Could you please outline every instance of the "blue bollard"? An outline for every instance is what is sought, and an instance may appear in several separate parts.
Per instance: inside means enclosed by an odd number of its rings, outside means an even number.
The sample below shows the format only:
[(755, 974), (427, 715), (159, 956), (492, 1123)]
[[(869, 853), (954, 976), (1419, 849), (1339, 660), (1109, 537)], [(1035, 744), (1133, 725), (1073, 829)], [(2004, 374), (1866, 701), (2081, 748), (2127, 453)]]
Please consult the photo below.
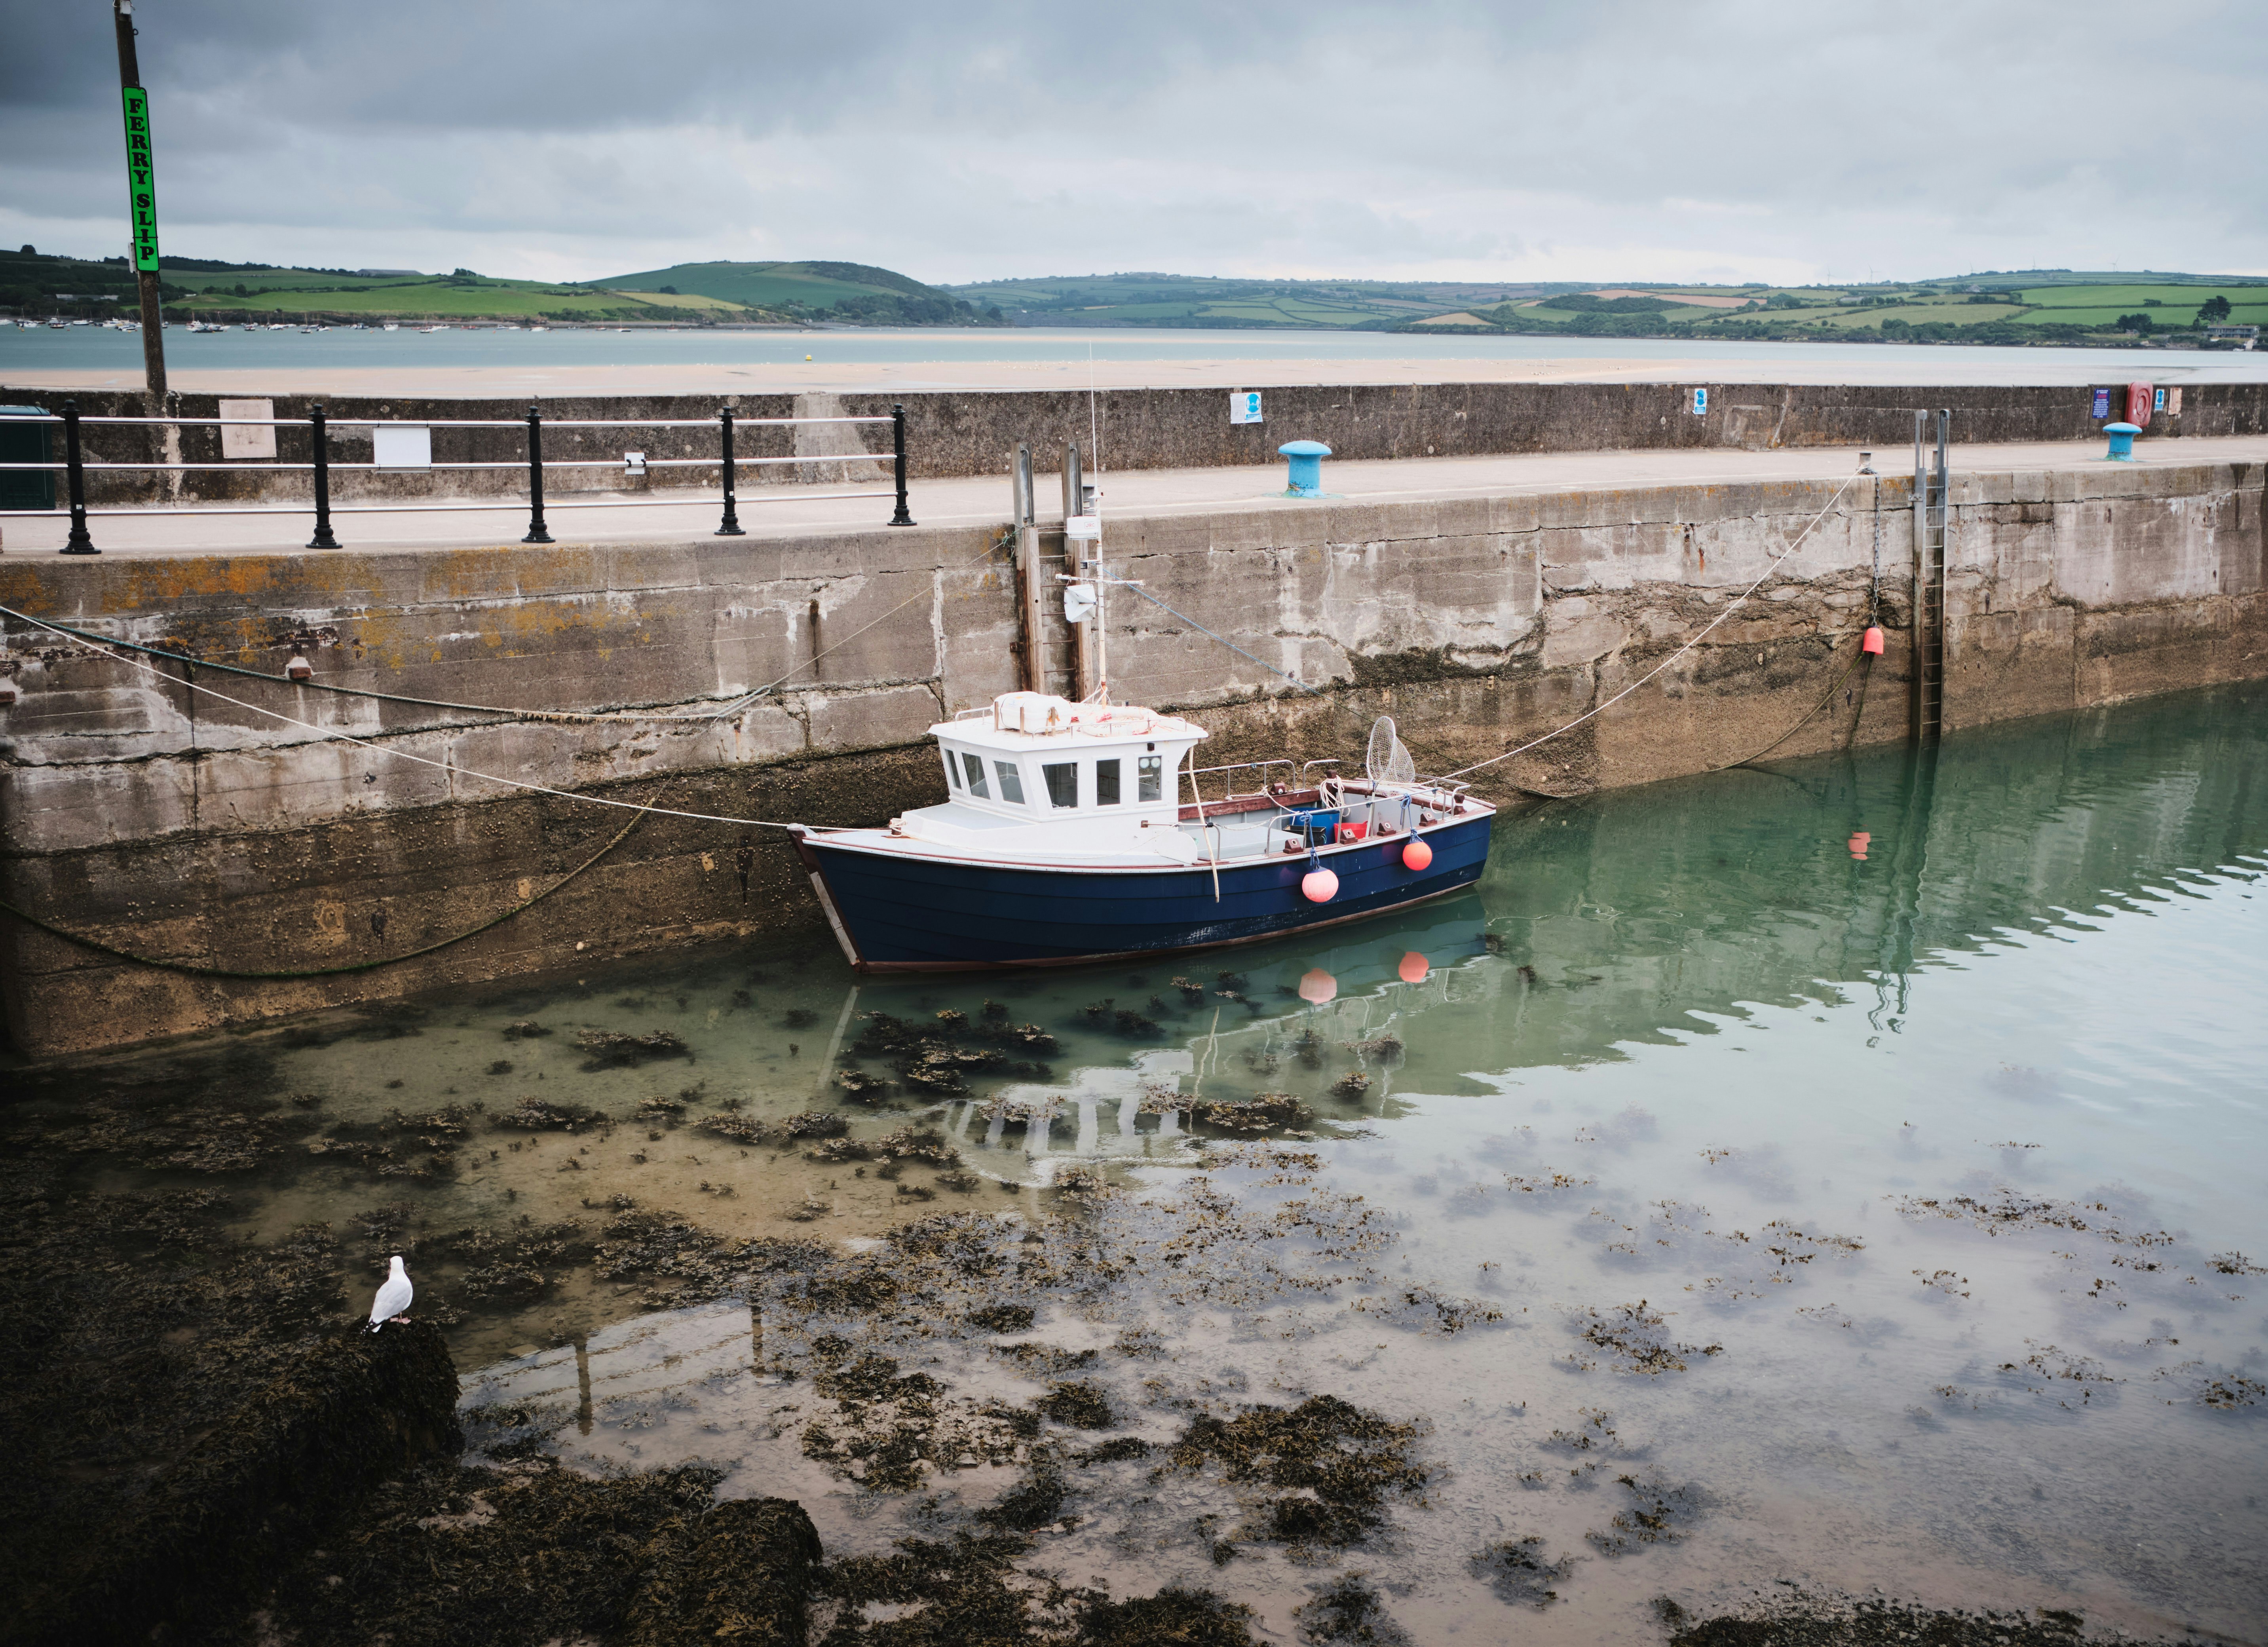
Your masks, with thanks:
[(2112, 422), (2104, 427), (2110, 441), (2105, 461), (2132, 461), (2134, 438), (2141, 432), (2139, 425), (2127, 422)]
[(1332, 454), (1331, 448), (1317, 441), (1297, 440), (1282, 445), (1278, 450), (1289, 460), (1286, 496), (1314, 498), (1324, 496), (1322, 491), (1320, 459)]

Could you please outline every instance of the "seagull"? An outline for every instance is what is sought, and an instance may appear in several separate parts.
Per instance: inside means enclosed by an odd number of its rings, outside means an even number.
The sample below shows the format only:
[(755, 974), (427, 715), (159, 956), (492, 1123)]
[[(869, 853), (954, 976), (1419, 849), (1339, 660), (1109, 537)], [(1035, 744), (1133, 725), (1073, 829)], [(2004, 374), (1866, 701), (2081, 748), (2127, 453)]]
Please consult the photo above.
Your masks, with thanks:
[(379, 1330), (385, 1322), (400, 1318), (409, 1307), (413, 1295), (413, 1287), (400, 1255), (391, 1257), (389, 1276), (377, 1291), (370, 1316), (371, 1330)]

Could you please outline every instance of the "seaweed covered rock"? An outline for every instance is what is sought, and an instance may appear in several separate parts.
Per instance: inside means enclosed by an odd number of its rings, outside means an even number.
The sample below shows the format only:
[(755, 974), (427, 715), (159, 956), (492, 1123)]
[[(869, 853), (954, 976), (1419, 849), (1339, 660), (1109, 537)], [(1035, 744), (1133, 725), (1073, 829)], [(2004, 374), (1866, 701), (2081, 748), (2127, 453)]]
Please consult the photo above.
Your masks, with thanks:
[(1672, 1632), (1670, 1647), (1909, 1647), (1919, 1642), (1933, 1647), (2081, 1647), (2085, 1621), (2078, 1613), (2044, 1608), (2033, 1613), (1942, 1611), (1883, 1599), (1797, 1593), (1784, 1601), (1762, 1605), (1749, 1612), (1697, 1621), (1667, 1597), (1654, 1603), (1657, 1614)]
[(1189, 1110), (1194, 1121), (1233, 1133), (1253, 1134), (1302, 1126), (1314, 1118), (1314, 1111), (1294, 1095), (1270, 1092), (1242, 1102), (1197, 1102)]
[(806, 1608), (822, 1554), (817, 1532), (799, 1502), (769, 1498), (726, 1501), (696, 1518), (674, 1520), (661, 1526), (640, 1558), (648, 1577), (631, 1606), (621, 1639), (629, 1647), (668, 1647), (685, 1642), (718, 1643), (724, 1647), (801, 1647), (806, 1639)]
[(89, 1571), (44, 1614), (33, 1610), (25, 1639), (57, 1642), (141, 1638), (163, 1623), (181, 1624), (257, 1593), (284, 1561), (342, 1523), (375, 1484), (425, 1457), (460, 1448), (455, 1370), (439, 1329), (410, 1320), (374, 1333), (358, 1326), (337, 1331), (305, 1347), (281, 1372), (156, 1481), (136, 1509), (90, 1556)]
[(1421, 1425), (1391, 1422), (1330, 1395), (1317, 1395), (1288, 1410), (1256, 1405), (1231, 1420), (1209, 1414), (1197, 1417), (1168, 1453), (1172, 1469), (1195, 1474), (1213, 1462), (1227, 1481), (1275, 1489), (1278, 1496), (1258, 1503), (1251, 1518), (1216, 1548), (1216, 1560), (1226, 1560), (1238, 1540), (1281, 1543), (1298, 1550), (1340, 1548), (1359, 1542), (1385, 1523), (1388, 1494), (1418, 1499), (1432, 1473), (1411, 1456)]
[(262, 1602), (269, 1637), (307, 1643), (387, 1642), (391, 1647), (539, 1647), (545, 1642), (614, 1640), (654, 1575), (680, 1564), (678, 1552), (660, 1541), (665, 1529), (699, 1527), (719, 1473), (696, 1466), (593, 1479), (539, 1460), (485, 1469), (453, 1462), (431, 1465), (379, 1488), (332, 1547), (311, 1550), (287, 1568)]

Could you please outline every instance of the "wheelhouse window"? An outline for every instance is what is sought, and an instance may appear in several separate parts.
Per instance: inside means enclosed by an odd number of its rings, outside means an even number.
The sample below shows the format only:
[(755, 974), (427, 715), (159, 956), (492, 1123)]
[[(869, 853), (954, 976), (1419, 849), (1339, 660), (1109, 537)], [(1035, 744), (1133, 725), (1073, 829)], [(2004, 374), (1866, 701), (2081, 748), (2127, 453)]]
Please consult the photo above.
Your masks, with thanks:
[(1099, 759), (1095, 764), (1095, 804), (1101, 806), (1119, 804), (1121, 801), (1121, 762), (1116, 758)]
[(999, 785), (1000, 798), (1005, 803), (1020, 806), (1025, 802), (1019, 769), (1016, 764), (1003, 760), (995, 760), (994, 764)]
[(965, 769), (969, 794), (983, 800), (990, 798), (983, 759), (975, 754), (964, 752), (961, 756)]
[(1055, 809), (1074, 809), (1079, 805), (1078, 764), (1068, 762), (1042, 764), (1042, 771), (1050, 804)]
[(1163, 757), (1152, 754), (1137, 757), (1138, 787), (1138, 801), (1156, 801), (1162, 799), (1162, 777)]
[(951, 789), (958, 790), (962, 787), (958, 757), (954, 751), (946, 750), (944, 754), (944, 764)]

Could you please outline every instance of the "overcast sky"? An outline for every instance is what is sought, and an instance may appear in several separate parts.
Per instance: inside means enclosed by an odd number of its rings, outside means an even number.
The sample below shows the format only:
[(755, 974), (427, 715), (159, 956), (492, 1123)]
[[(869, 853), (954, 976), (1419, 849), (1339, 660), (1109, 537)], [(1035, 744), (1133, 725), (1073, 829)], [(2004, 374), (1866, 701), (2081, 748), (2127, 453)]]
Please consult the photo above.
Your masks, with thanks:
[[(141, 70), (152, 97), (162, 245), (179, 255), (586, 279), (694, 260), (833, 258), (881, 264), (932, 282), (1131, 270), (1276, 277), (1801, 282), (1905, 277), (2034, 266), (2268, 272), (2263, 204), (2268, 5), (1974, 0), (1926, 8), (1768, 0), (1637, 4), (1276, 5), (1160, 0), (1131, 7), (680, 0), (666, 5), (488, 0), (139, 0)], [(122, 253), (128, 231), (109, 0), (0, 0), (0, 238), (87, 256)]]

